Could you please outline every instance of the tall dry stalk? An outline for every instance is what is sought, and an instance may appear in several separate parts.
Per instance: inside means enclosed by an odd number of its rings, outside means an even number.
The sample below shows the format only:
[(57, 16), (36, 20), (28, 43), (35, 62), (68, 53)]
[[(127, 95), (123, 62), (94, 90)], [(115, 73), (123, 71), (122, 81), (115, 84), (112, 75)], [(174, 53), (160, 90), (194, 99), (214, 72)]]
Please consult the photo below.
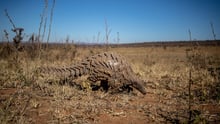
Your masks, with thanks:
[[(9, 15), (7, 9), (5, 9), (5, 14), (7, 18), (8, 18), (10, 23), (11, 23), (13, 27), (12, 31), (17, 35), (13, 38), (13, 40), (16, 50), (19, 50), (20, 48), (19, 49), (22, 38), (23, 40), (22, 32), (25, 30), (22, 28), (17, 28)], [(7, 38), (9, 44), (8, 32), (7, 34), (6, 30), (4, 30), (6, 38)]]
[(5, 14), (7, 18), (8, 18), (10, 23), (12, 24), (14, 30), (16, 27), (12, 20), (7, 11), (7, 9), (5, 9)]
[(98, 32), (97, 39), (97, 44), (99, 44), (100, 32)]
[(189, 35), (189, 39), (191, 42), (192, 39), (191, 34), (191, 30), (190, 29), (188, 31)]
[(38, 42), (38, 48), (40, 51), (41, 47), (41, 31), (44, 20), (45, 17), (46, 19), (47, 14), (48, 0), (45, 0), (45, 5), (43, 9), (42, 14), (40, 16), (41, 18), (39, 27), (37, 40)]
[(210, 24), (213, 36), (214, 40), (216, 40), (216, 33), (215, 35), (214, 27), (212, 22), (210, 22)]
[(105, 34), (106, 42), (106, 48), (107, 52), (109, 48), (109, 36), (111, 32), (111, 29), (109, 29), (109, 26), (107, 22), (107, 19), (105, 19), (105, 30), (106, 36)]
[(190, 123), (192, 119), (192, 110), (191, 109), (192, 105), (192, 101), (191, 90), (191, 86), (193, 82), (192, 79), (191, 67), (190, 66), (189, 75), (188, 88), (188, 95), (189, 93), (188, 100), (188, 114), (189, 112), (188, 122)]
[(64, 48), (66, 52), (67, 50), (69, 45), (69, 41), (70, 39), (68, 34), (66, 37)]
[(4, 29), (5, 36), (7, 40), (7, 44), (9, 44), (9, 35), (7, 31), (5, 30)]
[(47, 40), (47, 46), (48, 48), (48, 44), (50, 37), (51, 31), (52, 21), (53, 17), (53, 13), (55, 5), (55, 0), (53, 0), (53, 4), (51, 10), (50, 20), (49, 29)]
[(120, 35), (118, 31), (117, 33), (117, 44), (119, 44), (120, 40)]
[(41, 41), (43, 41), (45, 35), (46, 29), (47, 20), (47, 16), (48, 4), (48, 0), (45, 0), (45, 11), (44, 15), (45, 13), (44, 18), (45, 16), (44, 23), (44, 28)]

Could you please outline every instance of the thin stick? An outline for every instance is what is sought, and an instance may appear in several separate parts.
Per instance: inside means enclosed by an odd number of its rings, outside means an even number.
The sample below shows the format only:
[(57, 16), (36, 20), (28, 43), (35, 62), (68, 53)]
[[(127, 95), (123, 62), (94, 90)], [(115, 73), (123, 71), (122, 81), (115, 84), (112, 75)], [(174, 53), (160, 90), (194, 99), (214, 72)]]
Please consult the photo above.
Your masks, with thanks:
[(15, 30), (16, 27), (9, 15), (7, 11), (7, 9), (5, 9), (5, 14), (9, 20)]
[(188, 33), (189, 31), (189, 40), (191, 41), (192, 40), (191, 36), (191, 32), (189, 28)]
[(117, 32), (117, 44), (119, 44), (120, 38), (119, 32)]
[(38, 40), (40, 40), (41, 30), (43, 24), (44, 18), (46, 15), (47, 10), (48, 6), (48, 2), (49, 1), (45, 0), (45, 4), (42, 14), (39, 16), (41, 16), (40, 27), (39, 25), (38, 36)]
[(9, 39), (8, 35), (9, 35), (6, 30), (4, 30), (5, 36), (7, 40), (8, 45), (9, 43)]
[(55, 0), (53, 0), (53, 4), (51, 10), (50, 21), (49, 30), (48, 34), (47, 43), (48, 44), (50, 38), (51, 30), (52, 22), (53, 16), (53, 12), (55, 4)]
[(105, 21), (105, 26), (106, 40), (106, 50), (108, 50), (108, 48), (109, 46), (108, 47), (109, 41), (109, 36), (111, 32), (111, 28), (110, 30), (109, 28), (106, 18)]
[(211, 27), (214, 40), (216, 40), (216, 35), (214, 29), (213, 23), (211, 21), (210, 23)]
[(45, 0), (45, 10), (44, 14), (45, 18), (44, 24), (44, 28), (41, 41), (43, 41), (45, 34), (47, 22), (47, 14), (48, 4), (48, 0)]
[(192, 80), (191, 69), (190, 67), (189, 76), (189, 82), (188, 91), (189, 95), (188, 102), (188, 108), (189, 114), (188, 123), (192, 122), (191, 121), (192, 116), (191, 105), (191, 101), (192, 103), (191, 98), (191, 90)]

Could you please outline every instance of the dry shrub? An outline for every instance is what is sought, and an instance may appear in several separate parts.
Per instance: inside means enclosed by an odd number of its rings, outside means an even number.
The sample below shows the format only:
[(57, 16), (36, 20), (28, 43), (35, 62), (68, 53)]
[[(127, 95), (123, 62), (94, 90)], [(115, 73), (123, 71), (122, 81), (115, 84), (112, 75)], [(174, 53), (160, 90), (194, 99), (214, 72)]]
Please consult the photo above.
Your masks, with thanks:
[(3, 46), (0, 50), (0, 57), (1, 59), (5, 59), (10, 58), (11, 55), (16, 51), (14, 47), (10, 44), (6, 43), (8, 44), (3, 44)]
[[(194, 92), (193, 96), (197, 97), (200, 101), (204, 101), (214, 100), (218, 101), (219, 100), (219, 96), (217, 92), (220, 90), (219, 85), (219, 81), (217, 80), (218, 76), (219, 75), (213, 75), (213, 73), (219, 73), (212, 69), (213, 65), (215, 67), (212, 62), (215, 61), (212, 57), (208, 57), (204, 51), (201, 51), (200, 47), (198, 46), (196, 47), (195, 47), (186, 51), (187, 62), (189, 63), (189, 66), (191, 66), (192, 74), (192, 78), (194, 87)], [(214, 98), (216, 98), (217, 99), (212, 99)]]
[(41, 52), (40, 48), (39, 50), (38, 48), (38, 44), (36, 43), (32, 43), (30, 44), (26, 44), (24, 52), (25, 51), (27, 53), (27, 57), (33, 60), (37, 58)]

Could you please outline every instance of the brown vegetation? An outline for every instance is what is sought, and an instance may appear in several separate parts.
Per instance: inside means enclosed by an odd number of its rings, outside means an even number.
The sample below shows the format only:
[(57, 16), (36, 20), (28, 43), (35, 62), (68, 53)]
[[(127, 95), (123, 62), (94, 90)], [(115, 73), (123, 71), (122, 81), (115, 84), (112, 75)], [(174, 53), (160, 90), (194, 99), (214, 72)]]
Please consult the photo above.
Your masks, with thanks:
[(129, 45), (113, 46), (109, 46), (109, 51), (113, 51), (122, 55), (131, 63), (134, 71), (147, 82), (145, 85), (147, 92), (144, 96), (135, 90), (128, 93), (111, 94), (100, 91), (92, 91), (87, 81), (83, 77), (73, 82), (80, 85), (81, 89), (68, 84), (60, 84), (60, 79), (52, 76), (42, 78), (38, 72), (36, 71), (38, 67), (45, 66), (69, 66), (88, 56), (103, 52), (107, 49), (97, 46), (57, 45), (49, 45), (48, 48), (43, 43), (40, 50), (35, 48), (35, 44), (25, 44), (21, 51), (14, 50), (12, 45), (1, 44), (0, 49), (0, 123), (108, 123), (121, 123), (125, 124), (130, 123), (140, 123), (138, 124), (153, 123), (216, 123), (220, 121), (220, 75), (220, 50), (218, 45), (202, 46), (196, 45), (176, 46), (162, 45), (157, 47), (153, 46), (144, 47), (140, 46), (136, 47), (130, 47)]

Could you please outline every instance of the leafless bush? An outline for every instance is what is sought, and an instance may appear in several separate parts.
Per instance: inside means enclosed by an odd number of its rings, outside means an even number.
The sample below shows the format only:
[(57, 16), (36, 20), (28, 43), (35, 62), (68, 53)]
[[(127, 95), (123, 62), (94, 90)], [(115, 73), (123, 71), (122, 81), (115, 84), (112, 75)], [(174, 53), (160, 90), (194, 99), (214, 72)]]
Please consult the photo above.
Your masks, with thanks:
[(22, 47), (20, 45), (23, 38), (22, 33), (24, 30), (23, 28), (16, 28), (12, 30), (16, 35), (13, 39), (13, 41), (14, 45), (17, 50), (17, 51), (21, 51), (22, 49)]

